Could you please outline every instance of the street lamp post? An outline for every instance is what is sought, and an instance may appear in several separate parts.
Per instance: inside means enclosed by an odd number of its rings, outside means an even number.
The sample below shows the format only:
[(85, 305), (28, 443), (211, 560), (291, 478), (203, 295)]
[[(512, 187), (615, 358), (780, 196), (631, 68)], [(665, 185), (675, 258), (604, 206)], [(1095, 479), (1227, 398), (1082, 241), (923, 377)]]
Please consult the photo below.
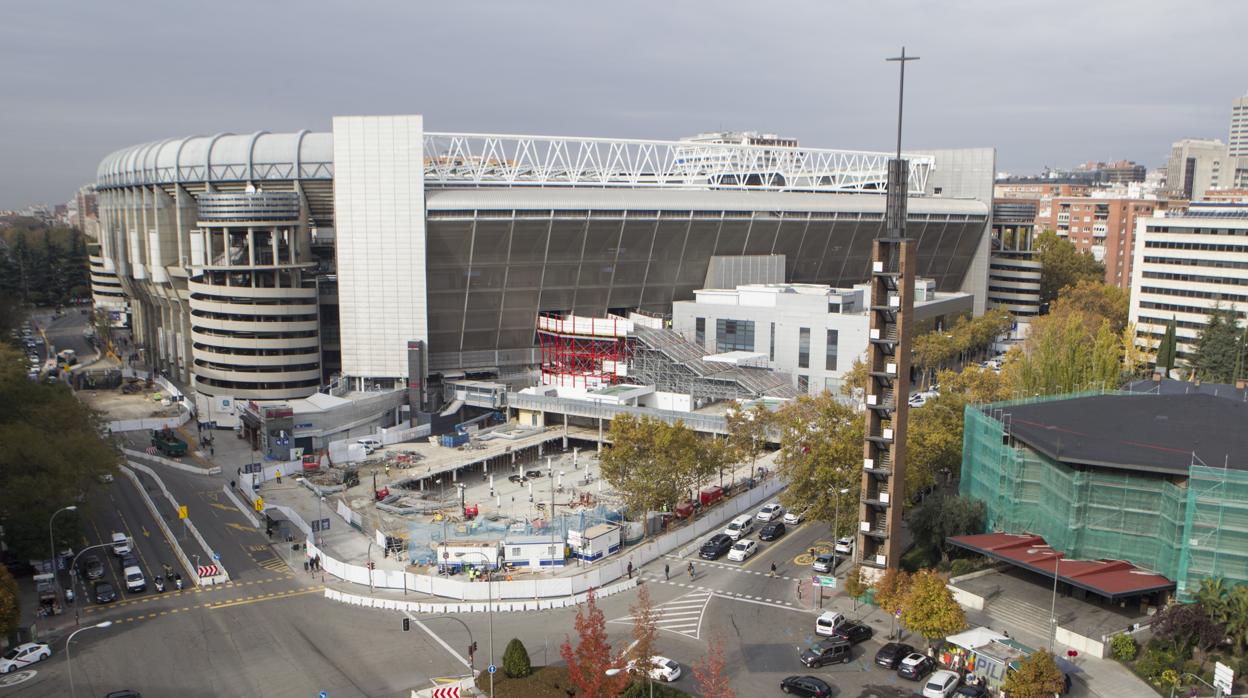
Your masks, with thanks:
[(850, 490), (847, 487), (839, 490), (835, 493), (835, 509), (833, 527), (833, 538), (835, 539), (839, 538), (839, 504), (840, 496), (844, 494), (848, 494)]
[(57, 594), (57, 603), (60, 603), (62, 599), (62, 594), (55, 550), (53, 531), (53, 523), (56, 516), (60, 513), (66, 511), (76, 511), (77, 505), (68, 505), (57, 510), (52, 514), (49, 520), (49, 535), (51, 571), (54, 577), (55, 587)]
[[(494, 646), (493, 642), (494, 638), (493, 625), (493, 598), (492, 594), (493, 576), (492, 571), (486, 577), (487, 590), (489, 625), (489, 650), (490, 658), (489, 665), (493, 666), (495, 661)], [(479, 555), (484, 561), (487, 567), (491, 564), (489, 559), (483, 553), (476, 551), (466, 551), (456, 554), (457, 557), (463, 557), (467, 555)], [(494, 697), (493, 676), (491, 672), (489, 677), (490, 689), (490, 698)]]
[(70, 646), (75, 635), (86, 630), (107, 628), (112, 625), (113, 621), (109, 620), (90, 626), (80, 628), (72, 632), (68, 637), (66, 643), (66, 650), (67, 670), (71, 691), (71, 698), (75, 695), (75, 688), (72, 671), (72, 667)]
[[(103, 543), (87, 546), (83, 548), (76, 554), (71, 562), (70, 568), (72, 579), (79, 579), (77, 563), (78, 558), (85, 552), (89, 550), (107, 547), (110, 547), (114, 544), (110, 542), (108, 543)], [(80, 603), (75, 603), (75, 624), (79, 624), (79, 611)], [(82, 591), (85, 593), (85, 583), (83, 583)], [(134, 545), (132, 539), (130, 544)]]

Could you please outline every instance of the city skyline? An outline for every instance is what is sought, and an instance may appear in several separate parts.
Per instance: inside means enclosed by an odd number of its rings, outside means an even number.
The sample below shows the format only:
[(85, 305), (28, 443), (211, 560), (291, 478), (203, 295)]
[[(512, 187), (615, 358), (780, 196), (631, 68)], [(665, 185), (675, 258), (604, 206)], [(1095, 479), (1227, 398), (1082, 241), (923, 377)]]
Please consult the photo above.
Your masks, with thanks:
[[(690, 6), (586, 7), (565, 3), (518, 7), (502, 3), (418, 10), (399, 5), (346, 15), (322, 5), (287, 7), (224, 5), (211, 14), (138, 7), (124, 14), (84, 4), (72, 16), (35, 6), (12, 9), (0, 35), (0, 56), (10, 68), (0, 79), (11, 108), (0, 114), (0, 159), (23, 167), (0, 170), (0, 209), (63, 201), (94, 175), (95, 166), (109, 151), (156, 136), (327, 128), (333, 114), (423, 113), (431, 129), (668, 139), (719, 129), (771, 131), (816, 147), (888, 150), (893, 136), (894, 76), (883, 59), (903, 45), (924, 59), (915, 65), (907, 96), (907, 148), (992, 146), (998, 149), (998, 170), (1021, 173), (1097, 160), (1131, 159), (1153, 168), (1163, 164), (1171, 142), (1188, 136), (1226, 139), (1232, 99), (1243, 95), (1233, 65), (1205, 62), (1182, 46), (1209, 46), (1231, 41), (1241, 8), (1224, 4), (1180, 9), (1156, 3), (993, 5), (965, 2), (932, 8), (915, 5), (899, 17), (874, 7), (828, 8), (806, 2), (762, 15), (743, 4), (719, 5), (712, 14)], [(1096, 27), (1092, 45), (1070, 27)], [(141, 24), (129, 21), (135, 12), (151, 19)]]

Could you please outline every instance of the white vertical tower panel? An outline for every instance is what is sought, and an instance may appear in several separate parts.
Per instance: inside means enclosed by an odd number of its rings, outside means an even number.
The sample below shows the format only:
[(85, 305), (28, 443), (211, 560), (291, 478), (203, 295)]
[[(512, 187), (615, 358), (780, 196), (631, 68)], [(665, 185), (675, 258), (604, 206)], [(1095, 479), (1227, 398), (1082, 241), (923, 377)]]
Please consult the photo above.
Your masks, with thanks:
[(333, 118), (334, 200), (342, 362), (343, 373), (350, 377), (381, 378), (407, 378), (406, 341), (416, 339), (428, 341), (426, 304), (423, 121), (420, 115), (403, 116), (350, 116)]

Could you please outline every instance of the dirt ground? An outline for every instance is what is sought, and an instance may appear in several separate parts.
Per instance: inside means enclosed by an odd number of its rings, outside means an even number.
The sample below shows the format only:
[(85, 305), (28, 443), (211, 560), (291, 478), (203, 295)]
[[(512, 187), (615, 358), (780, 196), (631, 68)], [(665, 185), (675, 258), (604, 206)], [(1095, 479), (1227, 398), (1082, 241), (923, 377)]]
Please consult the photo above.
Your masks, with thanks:
[(153, 396), (164, 395), (157, 385), (155, 390), (141, 392), (131, 395), (123, 394), (120, 389), (106, 390), (82, 390), (77, 393), (78, 397), (92, 408), (101, 412), (110, 420), (127, 420), (177, 416), (179, 410), (175, 405), (165, 406)]

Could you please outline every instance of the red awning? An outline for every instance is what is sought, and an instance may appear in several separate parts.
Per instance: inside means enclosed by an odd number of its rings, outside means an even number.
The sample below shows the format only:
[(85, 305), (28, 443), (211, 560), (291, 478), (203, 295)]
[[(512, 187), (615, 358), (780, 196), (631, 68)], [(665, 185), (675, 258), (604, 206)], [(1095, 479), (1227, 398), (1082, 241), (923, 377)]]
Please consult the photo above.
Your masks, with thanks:
[(1052, 578), (1056, 570), (1059, 580), (1072, 586), (1086, 590), (1111, 600), (1175, 588), (1175, 583), (1161, 575), (1138, 568), (1127, 562), (1119, 560), (1066, 560), (1064, 555), (1050, 547), (1042, 536), (990, 533), (952, 537), (947, 540), (954, 545)]

